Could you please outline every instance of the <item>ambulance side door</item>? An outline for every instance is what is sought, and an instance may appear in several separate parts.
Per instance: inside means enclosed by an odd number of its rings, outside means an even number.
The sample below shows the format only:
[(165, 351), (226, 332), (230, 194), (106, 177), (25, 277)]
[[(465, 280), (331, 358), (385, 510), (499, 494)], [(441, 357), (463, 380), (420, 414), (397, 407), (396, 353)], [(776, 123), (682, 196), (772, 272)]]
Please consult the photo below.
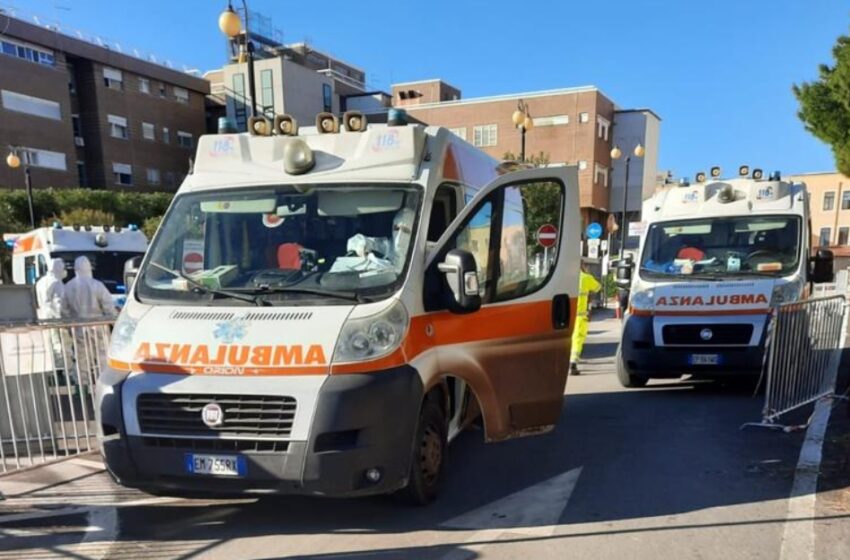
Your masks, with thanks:
[[(463, 379), (473, 391), (484, 416), (487, 441), (492, 441), (547, 431), (556, 424), (562, 408), (578, 285), (580, 236), (579, 194), (576, 167), (562, 167), (526, 170), (503, 175), (477, 193), (440, 238), (426, 265), (424, 302), (442, 373)], [(470, 313), (452, 312), (453, 297), (443, 265), (449, 252), (458, 248), (474, 256), (482, 307)]]

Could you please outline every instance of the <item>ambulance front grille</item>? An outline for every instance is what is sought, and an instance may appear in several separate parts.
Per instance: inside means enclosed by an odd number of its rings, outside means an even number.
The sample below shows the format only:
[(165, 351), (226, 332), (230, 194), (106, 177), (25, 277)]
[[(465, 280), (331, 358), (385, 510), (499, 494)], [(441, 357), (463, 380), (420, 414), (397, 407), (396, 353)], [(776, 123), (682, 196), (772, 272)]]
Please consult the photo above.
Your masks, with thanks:
[[(157, 393), (146, 393), (138, 396), (136, 405), (140, 429), (143, 435), (211, 437), (216, 438), (277, 440), (290, 437), (296, 410), (296, 401), (293, 397), (283, 396)], [(223, 411), (223, 424), (210, 428), (202, 420), (202, 409), (209, 403), (217, 403)]]
[[(753, 331), (753, 324), (677, 324), (662, 326), (663, 341), (665, 345), (712, 346), (739, 345), (749, 345)], [(710, 336), (704, 337), (703, 330), (707, 336), (710, 330)]]
[(175, 320), (202, 321), (228, 321), (236, 319), (249, 322), (262, 321), (273, 321), (277, 322), (286, 321), (303, 321), (310, 320), (313, 316), (313, 312), (308, 311), (294, 312), (251, 312), (241, 315), (237, 318), (235, 313), (229, 312), (184, 311), (177, 310), (171, 313), (169, 318)]

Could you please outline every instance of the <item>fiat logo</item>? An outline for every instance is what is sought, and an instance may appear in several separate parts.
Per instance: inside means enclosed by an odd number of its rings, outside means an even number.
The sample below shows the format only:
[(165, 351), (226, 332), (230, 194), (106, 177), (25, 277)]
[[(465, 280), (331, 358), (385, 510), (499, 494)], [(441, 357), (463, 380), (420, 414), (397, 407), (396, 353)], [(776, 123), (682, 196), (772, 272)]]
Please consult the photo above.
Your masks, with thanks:
[(208, 403), (203, 408), (201, 412), (202, 419), (205, 425), (211, 428), (214, 428), (222, 425), (224, 421), (224, 415), (222, 407), (216, 403)]
[(711, 340), (713, 336), (713, 331), (709, 328), (705, 328), (700, 331), (700, 336), (702, 340), (707, 341)]

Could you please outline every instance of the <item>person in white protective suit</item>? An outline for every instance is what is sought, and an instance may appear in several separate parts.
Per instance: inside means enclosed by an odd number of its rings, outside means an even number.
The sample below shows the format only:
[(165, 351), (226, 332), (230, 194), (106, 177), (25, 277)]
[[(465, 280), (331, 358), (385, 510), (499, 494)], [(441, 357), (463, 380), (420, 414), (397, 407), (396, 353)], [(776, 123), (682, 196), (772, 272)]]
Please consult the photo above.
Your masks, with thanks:
[(48, 319), (60, 319), (66, 317), (68, 312), (65, 303), (65, 287), (63, 280), (67, 275), (63, 259), (56, 258), (51, 261), (51, 268), (42, 278), (38, 280), (35, 287), (38, 307), (38, 318), (43, 320)]
[(415, 219), (415, 212), (408, 208), (403, 208), (396, 213), (393, 220), (392, 231), (392, 244), (390, 258), (397, 272), (400, 272), (404, 265), (413, 232), (413, 227)]
[(103, 283), (93, 278), (91, 264), (87, 257), (81, 255), (74, 262), (75, 277), (65, 285), (65, 294), (66, 304), (71, 317), (78, 320), (85, 320), (114, 318), (116, 313), (115, 306), (111, 295)]

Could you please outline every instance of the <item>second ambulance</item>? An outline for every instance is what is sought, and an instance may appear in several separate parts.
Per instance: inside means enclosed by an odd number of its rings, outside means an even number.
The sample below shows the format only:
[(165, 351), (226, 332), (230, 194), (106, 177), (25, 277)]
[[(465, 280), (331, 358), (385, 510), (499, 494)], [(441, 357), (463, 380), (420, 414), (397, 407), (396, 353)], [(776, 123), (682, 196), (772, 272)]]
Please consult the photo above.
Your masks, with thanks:
[(617, 356), (618, 379), (626, 387), (643, 387), (650, 378), (678, 378), (685, 374), (707, 377), (761, 373), (767, 323), (771, 306), (808, 297), (811, 282), (831, 281), (832, 254), (821, 250), (811, 257), (811, 236), (806, 185), (782, 180), (778, 173), (765, 179), (759, 169), (752, 172), (745, 166), (740, 169), (738, 178), (722, 181), (719, 168), (712, 168), (711, 179), (700, 173), (695, 184), (669, 188), (645, 201), (643, 211), (645, 229), (631, 285), (630, 303)]
[(98, 427), (106, 466), (119, 483), (158, 493), (302, 493), (343, 497), (400, 491), (417, 504), (434, 499), (445, 463), (447, 442), (480, 415), (488, 442), (550, 431), (561, 413), (578, 284), (579, 199), (575, 167), (511, 170), (444, 129), (409, 125), (399, 115), (388, 125), (370, 125), (360, 113), (346, 113), (341, 124), (333, 114), (319, 114), (315, 127), (300, 129), (290, 116), (249, 121), (250, 134), (209, 135), (200, 139), (193, 173), (184, 181), (142, 263), (113, 334), (108, 363), (98, 384)]

